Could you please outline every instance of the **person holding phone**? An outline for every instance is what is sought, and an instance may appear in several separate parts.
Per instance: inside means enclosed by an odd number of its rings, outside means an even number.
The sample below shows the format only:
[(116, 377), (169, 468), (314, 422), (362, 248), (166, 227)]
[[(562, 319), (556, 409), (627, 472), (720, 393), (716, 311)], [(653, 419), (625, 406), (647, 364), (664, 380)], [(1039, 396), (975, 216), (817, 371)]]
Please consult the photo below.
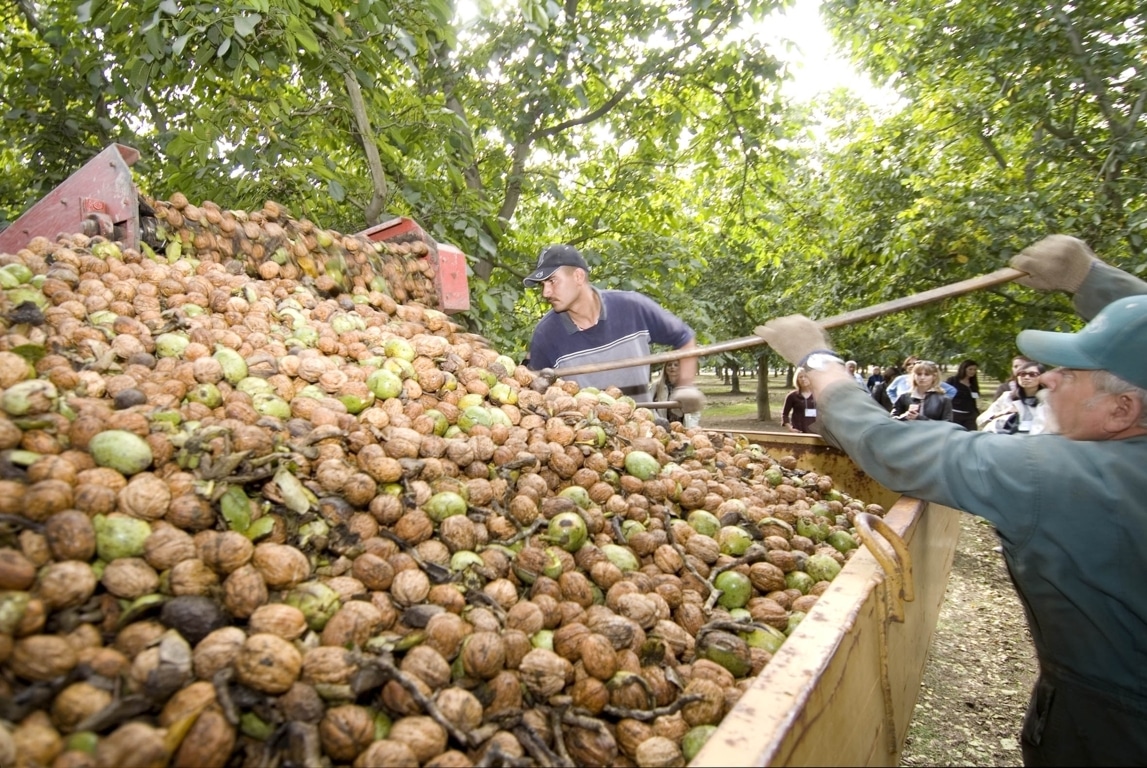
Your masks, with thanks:
[(894, 401), (892, 409), (893, 418), (910, 421), (922, 420), (943, 421), (951, 421), (953, 412), (952, 401), (942, 388), (939, 368), (937, 364), (931, 361), (916, 361), (911, 370), (911, 387)]

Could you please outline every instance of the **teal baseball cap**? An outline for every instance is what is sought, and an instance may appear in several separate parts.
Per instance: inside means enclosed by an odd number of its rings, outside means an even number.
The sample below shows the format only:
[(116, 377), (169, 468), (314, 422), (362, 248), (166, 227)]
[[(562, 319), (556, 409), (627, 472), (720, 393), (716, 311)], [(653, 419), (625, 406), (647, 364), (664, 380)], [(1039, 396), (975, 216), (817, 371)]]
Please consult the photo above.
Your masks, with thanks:
[(1105, 370), (1131, 384), (1147, 390), (1147, 295), (1125, 297), (1108, 305), (1077, 333), (1065, 333), (1030, 330), (1021, 331), (1017, 337), (1017, 344), (1021, 352), (1034, 360), (1051, 366), (1087, 370)]

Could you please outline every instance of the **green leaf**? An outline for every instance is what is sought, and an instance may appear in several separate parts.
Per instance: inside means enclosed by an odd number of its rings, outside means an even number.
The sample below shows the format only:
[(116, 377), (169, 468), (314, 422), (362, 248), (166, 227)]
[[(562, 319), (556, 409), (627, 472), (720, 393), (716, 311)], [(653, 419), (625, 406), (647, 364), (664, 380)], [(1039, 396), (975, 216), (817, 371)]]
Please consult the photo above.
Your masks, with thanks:
[(175, 38), (172, 42), (171, 47), (171, 52), (174, 57), (180, 57), (187, 43), (191, 36), (190, 34), (185, 34)]
[(178, 4), (173, 0), (162, 0), (159, 5), (159, 11), (170, 16), (177, 16), (180, 12)]
[(246, 37), (254, 32), (262, 18), (260, 14), (245, 14), (235, 18), (234, 23), (235, 33), (241, 37)]
[(254, 541), (273, 532), (275, 519), (269, 516), (264, 516), (256, 520), (244, 531), (244, 535)]
[(230, 529), (242, 533), (250, 527), (251, 523), (250, 499), (241, 486), (231, 484), (220, 498), (220, 510)]

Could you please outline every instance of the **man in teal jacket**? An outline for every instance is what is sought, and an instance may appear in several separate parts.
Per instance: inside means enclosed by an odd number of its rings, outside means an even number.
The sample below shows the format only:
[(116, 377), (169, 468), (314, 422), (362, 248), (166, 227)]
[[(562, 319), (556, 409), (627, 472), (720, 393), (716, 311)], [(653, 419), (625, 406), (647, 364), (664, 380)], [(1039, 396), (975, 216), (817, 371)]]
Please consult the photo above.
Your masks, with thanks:
[(1147, 765), (1147, 401), (1147, 284), (1096, 259), (1082, 242), (1054, 235), (1017, 254), (1011, 265), (1028, 273), (1020, 282), (1035, 289), (1072, 291), (1077, 309), (1092, 321), (1076, 334), (1025, 330), (1017, 336), (1018, 349), (1033, 359), (1056, 367), (1041, 376), (1059, 434), (1019, 436), (969, 431), (944, 421), (907, 424), (891, 419), (855, 385), (821, 327), (807, 317), (793, 316), (769, 322), (756, 330), (782, 357), (809, 370), (824, 439), (845, 451), (870, 476), (892, 490), (980, 515), (995, 524), (1016, 589), (1024, 606), (1040, 666), (1021, 734), (1025, 766)]

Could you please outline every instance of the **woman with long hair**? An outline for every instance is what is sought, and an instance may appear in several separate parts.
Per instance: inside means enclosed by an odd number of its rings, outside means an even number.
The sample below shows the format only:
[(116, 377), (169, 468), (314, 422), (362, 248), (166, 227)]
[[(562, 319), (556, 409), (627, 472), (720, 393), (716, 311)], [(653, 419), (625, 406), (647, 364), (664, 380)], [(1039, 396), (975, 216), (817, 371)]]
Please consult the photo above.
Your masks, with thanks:
[(961, 425), (970, 431), (977, 431), (976, 419), (979, 414), (978, 402), (980, 395), (978, 379), (978, 363), (971, 359), (966, 359), (960, 363), (955, 375), (946, 380), (956, 390), (956, 394), (951, 397), (953, 412), (952, 421)]
[(911, 386), (907, 391), (897, 397), (893, 404), (892, 411), (893, 418), (911, 421), (922, 420), (952, 421), (952, 401), (942, 388), (939, 368), (936, 363), (929, 361), (916, 361), (911, 370)]
[(1016, 386), (1014, 390), (1005, 392), (984, 411), (976, 420), (981, 431), (990, 431), (1033, 435), (1052, 430), (1048, 420), (1048, 415), (1044, 404), (1045, 388), (1040, 378), (1044, 371), (1043, 366), (1032, 361), (1017, 371), (1015, 376)]

